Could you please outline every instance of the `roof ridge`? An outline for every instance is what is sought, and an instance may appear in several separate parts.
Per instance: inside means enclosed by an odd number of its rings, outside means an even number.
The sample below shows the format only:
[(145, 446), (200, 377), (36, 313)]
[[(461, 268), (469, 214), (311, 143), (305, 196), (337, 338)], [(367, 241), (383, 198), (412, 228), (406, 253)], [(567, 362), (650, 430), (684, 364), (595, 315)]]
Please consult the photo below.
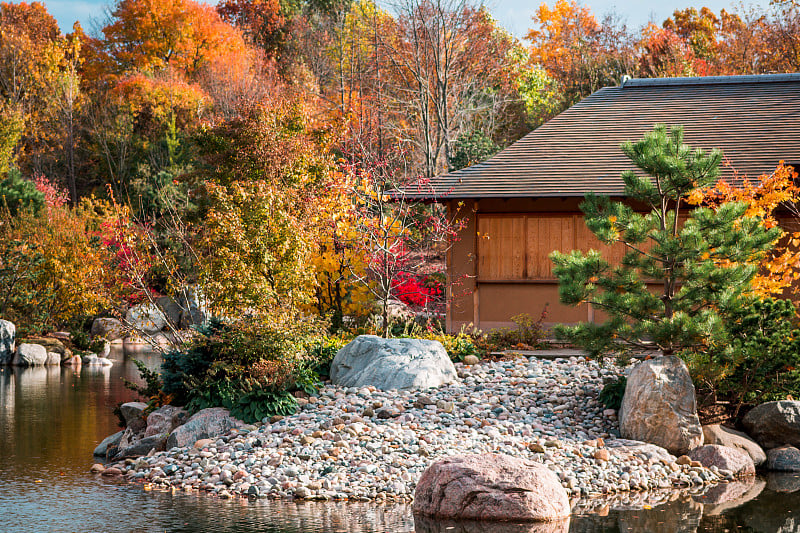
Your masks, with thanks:
[(689, 77), (659, 78), (635, 78), (623, 79), (619, 87), (624, 89), (638, 87), (682, 85), (701, 85), (724, 84), (759, 83), (768, 83), (800, 81), (800, 73), (781, 73), (775, 74), (741, 75)]

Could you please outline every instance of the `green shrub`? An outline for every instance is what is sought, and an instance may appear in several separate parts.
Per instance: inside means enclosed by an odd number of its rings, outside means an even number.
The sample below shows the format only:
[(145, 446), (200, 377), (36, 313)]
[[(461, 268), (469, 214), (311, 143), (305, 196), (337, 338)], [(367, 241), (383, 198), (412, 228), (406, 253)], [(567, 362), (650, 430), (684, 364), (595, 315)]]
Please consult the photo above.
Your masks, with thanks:
[(625, 376), (619, 376), (618, 379), (611, 380), (606, 383), (598, 396), (599, 401), (607, 408), (617, 410), (621, 407), (627, 383), (627, 380)]
[(0, 208), (8, 208), (12, 215), (16, 214), (25, 209), (29, 209), (35, 212), (39, 212), (45, 204), (45, 195), (36, 188), (34, 182), (23, 177), (17, 169), (12, 168), (8, 173), (4, 179), (0, 180)]
[(535, 319), (530, 315), (525, 313), (514, 316), (510, 319), (515, 323), (516, 328), (499, 328), (491, 330), (488, 334), (486, 339), (488, 346), (492, 349), (504, 349), (518, 347), (533, 349), (539, 347), (545, 336), (545, 332), (543, 328), (543, 323), (547, 315), (547, 307), (546, 304), (539, 318)]
[(228, 323), (213, 320), (208, 325), (198, 329), (199, 335), (180, 350), (166, 353), (162, 367), (163, 392), (172, 397), (174, 403), (185, 406), (192, 412), (209, 407), (225, 406), (236, 416), (247, 422), (255, 422), (268, 415), (293, 413), (296, 403), (290, 392), (299, 389), (309, 393), (315, 392), (318, 379), (309, 353), (313, 338), (322, 328), (316, 324), (297, 320), (279, 320), (266, 323), (247, 317)]
[(481, 342), (480, 333), (469, 333), (467, 327), (462, 327), (459, 333), (451, 334), (444, 332), (441, 328), (441, 324), (435, 323), (429, 325), (425, 327), (415, 323), (408, 323), (405, 328), (401, 331), (396, 336), (400, 338), (414, 338), (439, 341), (442, 344), (452, 361), (456, 362), (460, 362), (468, 355), (474, 355), (478, 357), (483, 357), (487, 353), (479, 346)]
[(681, 354), (688, 364), (702, 403), (707, 404), (722, 400), (733, 403), (737, 413), (742, 405), (784, 399), (789, 395), (800, 398), (800, 330), (797, 326), (797, 316), (794, 304), (788, 300), (766, 298), (754, 300), (751, 304), (733, 311), (725, 318), (731, 335), (728, 342), (700, 351), (685, 351)]

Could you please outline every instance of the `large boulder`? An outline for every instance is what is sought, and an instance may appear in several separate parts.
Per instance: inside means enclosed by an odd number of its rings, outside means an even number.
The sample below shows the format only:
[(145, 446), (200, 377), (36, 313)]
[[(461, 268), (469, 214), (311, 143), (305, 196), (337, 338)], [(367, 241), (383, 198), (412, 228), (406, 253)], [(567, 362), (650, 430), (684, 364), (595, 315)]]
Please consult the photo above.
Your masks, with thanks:
[(118, 446), (112, 458), (115, 462), (122, 459), (142, 456), (148, 454), (152, 451), (164, 451), (168, 436), (165, 432), (160, 434), (154, 435), (134, 440), (128, 446), (123, 446), (122, 443)]
[(106, 457), (109, 448), (118, 446), (121, 440), (123, 435), (123, 431), (120, 431), (105, 438), (93, 451), (93, 455), (102, 457)]
[(142, 420), (144, 412), (147, 408), (147, 404), (143, 402), (125, 402), (120, 407), (120, 412), (127, 428), (129, 427), (137, 421)]
[(704, 443), (710, 445), (718, 445), (740, 449), (748, 454), (757, 468), (766, 461), (766, 455), (763, 449), (752, 439), (744, 433), (718, 424), (709, 425), (703, 426)]
[(146, 303), (130, 308), (126, 314), (126, 321), (129, 326), (138, 331), (148, 334), (153, 334), (163, 329), (167, 324), (167, 320), (162, 310), (156, 305), (149, 303)]
[(787, 401), (774, 401), (761, 404), (749, 411), (742, 421), (743, 426), (749, 435), (766, 450), (788, 444), (795, 446), (800, 446), (800, 401)]
[(63, 343), (61, 340), (50, 337), (27, 337), (24, 342), (31, 344), (36, 344), (44, 347), (48, 353), (53, 352), (58, 353), (62, 359), (68, 356), (71, 357), (72, 353)]
[(94, 320), (91, 329), (91, 335), (94, 337), (102, 337), (110, 341), (121, 339), (125, 336), (125, 328), (120, 320), (115, 318), (103, 317)]
[(663, 356), (641, 362), (631, 370), (619, 414), (620, 431), (623, 438), (649, 442), (664, 448), (674, 455), (682, 455), (703, 444), (703, 433), (696, 409), (695, 390), (688, 369), (683, 361), (675, 356)]
[(201, 439), (218, 437), (244, 425), (241, 421), (231, 416), (227, 409), (218, 407), (203, 409), (194, 415), (184, 424), (178, 427), (170, 433), (166, 443), (166, 449), (189, 446)]
[(180, 327), (184, 329), (188, 328), (193, 325), (201, 325), (206, 323), (209, 318), (209, 314), (205, 299), (197, 287), (189, 287), (181, 291), (177, 298), (178, 303), (182, 309), (180, 321)]
[(173, 327), (180, 327), (180, 323), (183, 310), (180, 304), (175, 299), (170, 296), (163, 296), (156, 299), (156, 303), (163, 312), (165, 316)]
[(149, 414), (147, 418), (147, 426), (145, 432), (145, 437), (149, 437), (155, 435), (163, 433), (169, 434), (176, 428), (185, 422), (188, 414), (184, 409), (169, 405), (165, 405)]
[(0, 365), (10, 365), (14, 359), (15, 351), (15, 325), (9, 321), (0, 319)]
[(349, 387), (373, 386), (381, 390), (404, 389), (421, 389), (440, 386), (457, 380), (456, 371), (443, 346), (437, 341), (414, 339), (386, 339), (371, 335), (361, 335), (339, 350), (331, 365), (330, 376), (332, 382), (337, 385)]
[(22, 343), (17, 346), (16, 354), (13, 363), (16, 366), (23, 366), (27, 367), (32, 366), (42, 366), (46, 364), (48, 358), (46, 348), (37, 344)]
[(47, 352), (47, 359), (45, 363), (46, 365), (50, 366), (61, 365), (62, 356), (55, 352)]
[(740, 449), (718, 445), (704, 445), (690, 451), (689, 456), (692, 460), (698, 461), (704, 466), (708, 468), (715, 466), (720, 469), (731, 471), (735, 477), (755, 476), (755, 465), (749, 454), (745, 451)]
[(772, 471), (791, 472), (800, 472), (800, 450), (793, 446), (788, 445), (770, 449), (767, 453), (767, 468)]
[(569, 499), (556, 474), (542, 464), (505, 455), (493, 454), (451, 456), (434, 462), (422, 475), (415, 489), (413, 509), (415, 513), (438, 518), (509, 521), (528, 521), (551, 522), (567, 519), (570, 514)]

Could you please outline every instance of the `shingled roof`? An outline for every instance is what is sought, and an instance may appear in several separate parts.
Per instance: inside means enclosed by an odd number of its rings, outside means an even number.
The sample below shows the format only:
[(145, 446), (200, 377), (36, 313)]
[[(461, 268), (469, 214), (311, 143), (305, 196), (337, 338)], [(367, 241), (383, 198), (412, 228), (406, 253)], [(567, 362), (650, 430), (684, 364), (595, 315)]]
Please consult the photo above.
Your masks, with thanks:
[(684, 126), (685, 142), (694, 147), (707, 149), (721, 148), (732, 168), (723, 168), (722, 179), (733, 180), (733, 168), (742, 176), (753, 178), (773, 170), (780, 160), (790, 163), (800, 162), (800, 74), (777, 74), (773, 75), (650, 79), (629, 79), (619, 86), (601, 89), (565, 111), (485, 162), (435, 178), (433, 182), (434, 198), (533, 197), (567, 197), (582, 196), (589, 191), (615, 196), (623, 195), (622, 170), (635, 168), (619, 149), (622, 141), (639, 139), (657, 123)]

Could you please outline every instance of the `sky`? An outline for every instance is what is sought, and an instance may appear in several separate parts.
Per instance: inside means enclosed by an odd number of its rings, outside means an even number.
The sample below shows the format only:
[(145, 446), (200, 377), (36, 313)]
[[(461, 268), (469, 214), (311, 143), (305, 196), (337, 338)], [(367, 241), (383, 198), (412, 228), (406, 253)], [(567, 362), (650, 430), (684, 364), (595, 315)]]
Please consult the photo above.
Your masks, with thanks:
[[(674, 10), (690, 6), (706, 6), (717, 12), (723, 8), (730, 10), (740, 2), (727, 0), (661, 0), (657, 2), (634, 0), (585, 0), (579, 3), (589, 6), (598, 18), (611, 11), (616, 11), (632, 29), (641, 26), (652, 20), (660, 24), (665, 19), (671, 15)], [(86, 31), (91, 31), (93, 27), (91, 20), (103, 21), (105, 7), (112, 4), (114, 0), (42, 0), (49, 12), (55, 16), (64, 32), (70, 31), (74, 21), (79, 20)], [(504, 27), (518, 37), (523, 37), (531, 25), (530, 18), (542, 0), (485, 0), (491, 11)], [(751, 0), (746, 5), (767, 6), (770, 0)], [(553, 0), (548, 0), (548, 4), (552, 5)]]

